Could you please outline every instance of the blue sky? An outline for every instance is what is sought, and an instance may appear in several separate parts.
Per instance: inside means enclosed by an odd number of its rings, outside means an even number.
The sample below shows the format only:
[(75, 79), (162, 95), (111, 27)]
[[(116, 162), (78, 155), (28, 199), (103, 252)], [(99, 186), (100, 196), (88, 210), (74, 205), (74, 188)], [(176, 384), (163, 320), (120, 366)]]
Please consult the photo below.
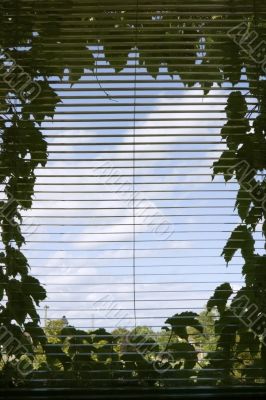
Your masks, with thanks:
[[(52, 123), (47, 119), (42, 128), (49, 142), (49, 160), (46, 168), (39, 168), (35, 199), (32, 211), (24, 213), (27, 244), (23, 249), (29, 258), (33, 276), (37, 276), (47, 289), (48, 297), (41, 305), (40, 312), (43, 319), (45, 305), (49, 305), (48, 318), (60, 318), (65, 315), (71, 324), (86, 329), (97, 327), (113, 328), (117, 326), (134, 327), (133, 297), (133, 224), (132, 196), (133, 182), (132, 141), (133, 127), (132, 118), (134, 109), (130, 97), (134, 94), (133, 76), (128, 77), (128, 83), (120, 83), (127, 78), (117, 74), (116, 83), (107, 84), (102, 81), (101, 86), (105, 92), (99, 90), (99, 84), (92, 73), (88, 71), (78, 84), (71, 88), (69, 84), (54, 86), (60, 95), (78, 94), (84, 96), (71, 108), (64, 106), (74, 100), (63, 100)], [(145, 69), (137, 69), (143, 76), (138, 75), (137, 93), (147, 97), (136, 101), (136, 115), (141, 121), (136, 122), (135, 155), (135, 173), (141, 176), (135, 176), (136, 206), (149, 209), (135, 210), (136, 234), (135, 255), (137, 324), (157, 328), (163, 325), (166, 318), (177, 312), (189, 310), (201, 311), (217, 285), (226, 281), (231, 282), (234, 289), (241, 288), (241, 257), (238, 253), (228, 267), (220, 255), (231, 230), (240, 222), (234, 207), (237, 184), (223, 182), (221, 176), (212, 181), (212, 163), (226, 146), (220, 140), (219, 132), (226, 116), (223, 112), (227, 92), (216, 87), (205, 97), (201, 91), (183, 90), (177, 76), (174, 80), (165, 75), (155, 80), (145, 75)], [(72, 121), (58, 122), (59, 119), (76, 119), (83, 120), (100, 118), (98, 122)], [(100, 107), (94, 105), (96, 95), (105, 96)], [(111, 118), (124, 118), (130, 121), (116, 122), (105, 121)], [(108, 176), (106, 166), (113, 168), (112, 177)], [(140, 79), (150, 79), (149, 85), (140, 83)], [(109, 134), (108, 138), (97, 138), (98, 134)], [(166, 226), (170, 235), (163, 233), (162, 226)], [(163, 118), (172, 118), (172, 121), (155, 121)], [(81, 135), (95, 135), (95, 137), (77, 137)], [(85, 89), (78, 93), (70, 92), (78, 89)], [(213, 118), (213, 121), (205, 121), (201, 118)], [(125, 99), (118, 96), (127, 94), (129, 98)], [(115, 111), (116, 115), (110, 115), (107, 111)], [(89, 153), (92, 149), (102, 153)], [(167, 98), (169, 94), (179, 97)], [(69, 110), (68, 116), (61, 113)], [(66, 151), (62, 155), (55, 151)], [(161, 79), (170, 81), (162, 84)], [(120, 153), (111, 153), (118, 150), (124, 151)], [(199, 97), (190, 98), (193, 93)], [(96, 90), (88, 92), (88, 87)], [(72, 175), (67, 178), (59, 175)]]

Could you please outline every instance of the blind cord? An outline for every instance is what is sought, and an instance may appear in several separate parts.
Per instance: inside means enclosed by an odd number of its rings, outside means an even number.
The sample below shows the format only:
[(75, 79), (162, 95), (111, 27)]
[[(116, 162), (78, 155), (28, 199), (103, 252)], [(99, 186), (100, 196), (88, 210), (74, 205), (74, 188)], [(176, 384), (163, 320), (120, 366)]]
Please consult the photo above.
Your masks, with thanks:
[(134, 91), (133, 114), (133, 155), (132, 153), (133, 161), (133, 171), (132, 169), (133, 177), (132, 186), (133, 194), (132, 205), (133, 211), (132, 209), (133, 215), (133, 298), (134, 326), (136, 331), (137, 323), (136, 297), (136, 224), (135, 201), (135, 197), (136, 193), (135, 186), (135, 177), (136, 167), (135, 163), (136, 159), (136, 102), (137, 70), (137, 54), (138, 32), (138, 16), (139, 0), (136, 0), (136, 7), (135, 30), (135, 54), (134, 85)]

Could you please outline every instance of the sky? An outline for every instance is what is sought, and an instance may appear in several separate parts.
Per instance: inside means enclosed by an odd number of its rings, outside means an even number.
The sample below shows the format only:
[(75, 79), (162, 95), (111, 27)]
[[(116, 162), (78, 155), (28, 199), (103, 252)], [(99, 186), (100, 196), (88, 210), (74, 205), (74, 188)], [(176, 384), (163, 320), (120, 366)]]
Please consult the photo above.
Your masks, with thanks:
[[(47, 290), (47, 299), (41, 305), (39, 311), (44, 325), (45, 306), (50, 306), (47, 311), (48, 319), (58, 319), (65, 315), (70, 324), (87, 330), (102, 327), (112, 330), (117, 327), (131, 328), (135, 324), (149, 326), (156, 330), (163, 326), (166, 319), (176, 313), (189, 310), (200, 312), (205, 308), (208, 299), (219, 284), (229, 281), (235, 291), (241, 287), (243, 279), (241, 275), (242, 258), (238, 252), (228, 267), (220, 255), (230, 233), (240, 221), (234, 208), (237, 184), (233, 182), (225, 184), (221, 176), (212, 180), (212, 164), (226, 147), (218, 134), (227, 117), (223, 111), (231, 85), (226, 83), (222, 89), (215, 86), (207, 97), (198, 89), (184, 89), (177, 75), (173, 80), (166, 73), (155, 80), (147, 75), (145, 68), (138, 68), (136, 91), (139, 97), (133, 105), (134, 75), (122, 75), (133, 70), (130, 65), (113, 79), (112, 83), (104, 83), (105, 76), (97, 78), (88, 69), (77, 85), (71, 86), (67, 83), (53, 86), (63, 98), (53, 121), (47, 119), (41, 128), (49, 143), (49, 160), (45, 168), (39, 167), (33, 209), (25, 213), (23, 230), (27, 243), (23, 248), (30, 262), (32, 275), (38, 278)], [(84, 96), (76, 100), (67, 99), (69, 95)], [(135, 125), (133, 121), (134, 110), (136, 115)], [(111, 71), (107, 67), (101, 71)]]

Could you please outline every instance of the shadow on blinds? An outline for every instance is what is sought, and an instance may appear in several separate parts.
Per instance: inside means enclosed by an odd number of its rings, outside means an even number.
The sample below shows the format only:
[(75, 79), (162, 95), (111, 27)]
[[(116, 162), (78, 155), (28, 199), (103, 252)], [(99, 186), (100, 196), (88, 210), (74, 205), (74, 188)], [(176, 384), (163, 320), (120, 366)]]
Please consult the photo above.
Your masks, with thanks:
[(56, 0), (52, 1), (14, 0), (0, 4), (0, 81), (1, 136), (0, 183), (1, 187), (0, 210), (1, 239), (0, 260), (0, 397), (61, 396), (65, 395), (99, 397), (152, 397), (233, 396), (242, 398), (254, 395), (263, 397), (266, 379), (266, 264), (265, 247), (266, 225), (266, 81), (266, 5), (260, 1), (189, 0), (185, 1), (115, 0)]

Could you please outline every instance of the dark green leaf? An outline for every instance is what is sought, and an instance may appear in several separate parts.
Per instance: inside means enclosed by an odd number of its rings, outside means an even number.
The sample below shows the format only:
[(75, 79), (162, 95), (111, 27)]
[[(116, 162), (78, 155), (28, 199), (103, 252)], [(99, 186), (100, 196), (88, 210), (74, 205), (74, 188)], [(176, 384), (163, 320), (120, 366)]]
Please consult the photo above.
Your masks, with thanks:
[(231, 287), (229, 283), (225, 283), (218, 286), (215, 290), (214, 295), (208, 300), (207, 307), (207, 311), (211, 311), (213, 307), (217, 307), (218, 311), (221, 315), (225, 310), (226, 305), (229, 298), (233, 292)]
[(227, 263), (231, 261), (236, 251), (240, 249), (243, 257), (247, 258), (252, 256), (254, 252), (254, 244), (255, 242), (252, 236), (252, 235), (248, 229), (245, 225), (238, 225), (232, 233), (222, 253), (223, 256), (224, 254), (224, 258)]
[(192, 327), (199, 331), (199, 332), (203, 333), (203, 328), (197, 318), (199, 316), (195, 313), (193, 312), (183, 312), (179, 314), (176, 314), (172, 317), (167, 319), (164, 323), (170, 324), (172, 328), (172, 331), (181, 338), (184, 339), (188, 340), (188, 334), (187, 329), (188, 327)]

